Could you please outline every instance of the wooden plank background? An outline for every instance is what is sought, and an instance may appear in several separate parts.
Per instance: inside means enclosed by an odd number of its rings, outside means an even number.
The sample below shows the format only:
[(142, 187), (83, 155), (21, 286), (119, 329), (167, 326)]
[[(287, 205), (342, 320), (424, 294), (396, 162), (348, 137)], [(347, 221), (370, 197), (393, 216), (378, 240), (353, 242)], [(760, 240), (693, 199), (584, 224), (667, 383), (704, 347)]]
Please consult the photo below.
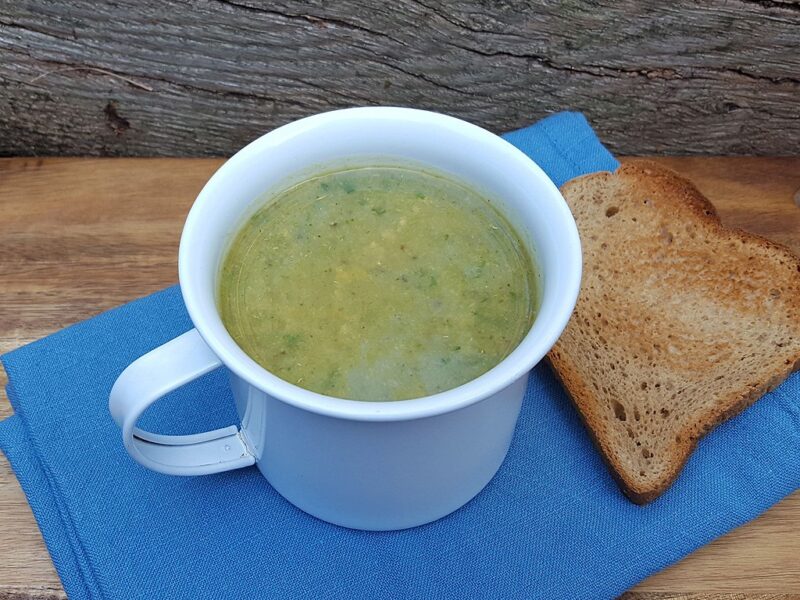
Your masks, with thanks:
[(407, 105), (450, 113), (498, 131), (520, 127), (551, 112), (567, 109), (583, 110), (615, 153), (792, 155), (800, 152), (800, 4), (799, 0), (711, 0), (707, 2), (647, 0), (544, 1), (336, 0), (257, 2), (250, 0), (144, 0), (47, 2), (43, 0), (0, 0), (0, 155), (84, 155), (227, 156), (260, 133), (304, 115), (352, 105)]

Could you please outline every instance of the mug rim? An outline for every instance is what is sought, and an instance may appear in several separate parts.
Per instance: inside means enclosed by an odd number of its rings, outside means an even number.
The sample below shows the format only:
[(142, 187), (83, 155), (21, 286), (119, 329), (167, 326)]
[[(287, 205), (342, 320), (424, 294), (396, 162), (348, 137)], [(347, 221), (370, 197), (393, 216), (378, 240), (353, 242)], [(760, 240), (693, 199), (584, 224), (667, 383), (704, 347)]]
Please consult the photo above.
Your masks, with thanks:
[[(557, 340), (572, 314), (579, 292), (582, 267), (581, 244), (574, 218), (558, 188), (535, 162), (512, 144), (483, 128), (454, 117), (424, 110), (400, 107), (358, 107), (320, 113), (291, 122), (266, 133), (239, 150), (214, 173), (197, 196), (187, 216), (180, 240), (178, 265), (181, 291), (189, 316), (200, 335), (225, 366), (248, 383), (277, 399), (301, 409), (326, 416), (359, 421), (405, 421), (448, 413), (481, 401), (497, 393), (528, 373), (545, 355)], [(209, 190), (213, 184), (240, 169), (250, 156), (266, 147), (277, 149), (282, 142), (334, 120), (351, 121), (355, 126), (374, 119), (413, 122), (462, 132), (479, 138), (487, 151), (502, 155), (507, 167), (534, 177), (547, 191), (551, 210), (557, 217), (551, 224), (560, 236), (560, 262), (565, 268), (563, 290), (559, 297), (559, 310), (545, 326), (545, 333), (531, 339), (539, 314), (523, 339), (512, 352), (487, 372), (459, 386), (427, 396), (397, 401), (363, 401), (343, 399), (314, 392), (283, 380), (255, 362), (229, 336), (220, 336), (207, 325), (207, 317), (198, 298), (191, 262), (193, 238), (192, 232), (201, 216), (201, 206), (215, 200)], [(542, 292), (542, 305), (549, 288), (545, 282)]]

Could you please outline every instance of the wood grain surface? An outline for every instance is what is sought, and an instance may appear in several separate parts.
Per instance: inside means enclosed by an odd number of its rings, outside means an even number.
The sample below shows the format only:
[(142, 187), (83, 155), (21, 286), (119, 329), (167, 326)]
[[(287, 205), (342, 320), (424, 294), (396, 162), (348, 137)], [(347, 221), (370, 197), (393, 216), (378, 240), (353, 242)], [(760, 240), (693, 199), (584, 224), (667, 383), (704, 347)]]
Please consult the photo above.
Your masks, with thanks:
[[(168, 286), (177, 280), (177, 247), (183, 220), (196, 194), (221, 161), (217, 159), (18, 159), (0, 159), (0, 352), (4, 352), (124, 302)], [(800, 493), (795, 493), (749, 524), (712, 543), (642, 583), (624, 596), (626, 600), (800, 598)], [(779, 241), (800, 253), (800, 209), (793, 199), (800, 188), (800, 158), (662, 158), (657, 161), (689, 177), (716, 204), (724, 221)], [(63, 598), (63, 593), (28, 505), (5, 459), (0, 459), (0, 600)], [(0, 418), (12, 414), (5, 397), (0, 398)]]
[(398, 0), (389, 3), (372, 0), (284, 0), (268, 3), (255, 0), (145, 0), (48, 2), (44, 0), (0, 0), (0, 155), (72, 155), (209, 156), (230, 154), (259, 132), (312, 113), (355, 105), (410, 105), (454, 114), (495, 130), (513, 129), (554, 111), (569, 108), (585, 112), (615, 153), (796, 155), (800, 149), (800, 51), (800, 0), (710, 0), (706, 2), (646, 0), (547, 1), (543, 0)]

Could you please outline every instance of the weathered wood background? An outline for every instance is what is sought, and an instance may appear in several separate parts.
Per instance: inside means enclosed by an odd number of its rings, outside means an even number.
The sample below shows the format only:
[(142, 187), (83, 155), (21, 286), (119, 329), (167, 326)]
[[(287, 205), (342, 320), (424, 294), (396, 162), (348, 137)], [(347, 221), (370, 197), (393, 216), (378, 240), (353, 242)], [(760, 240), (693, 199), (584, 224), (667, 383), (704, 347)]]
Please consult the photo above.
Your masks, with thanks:
[(264, 131), (304, 115), (352, 105), (407, 105), (447, 112), (498, 131), (519, 127), (557, 110), (573, 109), (585, 112), (614, 152), (627, 153), (800, 155), (800, 2), (796, 0), (713, 0), (706, 2), (647, 0), (546, 1), (426, 0), (249, 1), (75, 0), (68, 2), (0, 0), (0, 155), (228, 155)]

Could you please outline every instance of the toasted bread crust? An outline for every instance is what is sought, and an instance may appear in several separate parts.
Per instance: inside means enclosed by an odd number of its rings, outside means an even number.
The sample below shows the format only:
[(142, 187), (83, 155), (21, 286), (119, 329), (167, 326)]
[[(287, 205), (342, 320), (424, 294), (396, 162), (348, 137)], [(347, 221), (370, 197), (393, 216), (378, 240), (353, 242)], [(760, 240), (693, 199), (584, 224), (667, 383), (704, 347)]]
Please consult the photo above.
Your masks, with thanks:
[[(633, 436), (624, 407), (618, 420), (609, 415), (611, 403), (618, 405), (630, 387), (620, 379), (619, 370), (598, 372), (586, 363), (586, 350), (612, 334), (622, 337), (606, 319), (599, 317), (604, 295), (626, 293), (610, 283), (603, 287), (581, 290), (581, 300), (565, 333), (548, 356), (552, 368), (572, 399), (593, 440), (623, 491), (632, 501), (642, 504), (652, 501), (666, 490), (677, 477), (701, 437), (717, 425), (745, 409), (765, 393), (773, 389), (794, 371), (800, 369), (800, 292), (781, 299), (781, 310), (787, 310), (784, 326), (791, 343), (787, 350), (779, 343), (777, 352), (765, 352), (762, 360), (768, 368), (742, 380), (743, 386), (727, 389), (723, 380), (714, 391), (714, 402), (702, 406), (701, 399), (682, 397), (680, 407), (682, 411), (695, 400), (700, 407), (692, 409), (688, 417), (668, 430), (670, 440), (657, 440), (655, 426), (628, 448), (621, 447)], [(733, 243), (745, 262), (752, 255), (774, 267), (774, 277), (795, 293), (800, 291), (800, 259), (784, 247), (758, 236), (723, 226), (713, 206), (692, 184), (675, 173), (650, 163), (623, 164), (615, 173), (603, 172), (572, 179), (561, 188), (577, 218), (586, 256), (599, 256), (600, 237), (586, 234), (601, 213), (582, 214), (583, 205), (576, 205), (588, 188), (603, 200), (619, 197), (615, 211), (625, 210), (624, 198), (638, 197), (646, 204), (650, 200), (658, 204), (656, 217), (676, 229), (691, 220), (708, 249), (699, 248), (692, 235), (692, 254), (687, 261), (691, 264), (711, 264), (715, 253)], [(642, 443), (663, 448), (660, 470), (655, 474), (648, 472), (647, 463), (635, 454)], [(635, 218), (624, 222), (618, 221), (602, 226), (617, 227), (621, 235), (643, 225)], [(635, 337), (638, 343), (648, 336), (647, 328), (626, 325), (624, 335)], [(685, 250), (672, 245), (672, 234), (667, 230), (668, 242), (664, 251), (665, 261)], [(648, 280), (637, 280), (638, 272), (631, 267), (631, 271), (622, 274), (630, 285), (647, 286)], [(606, 273), (609, 267), (599, 261), (585, 260), (585, 270)], [(640, 360), (637, 369), (625, 376), (642, 378), (644, 387), (649, 373)], [(662, 413), (673, 411), (664, 392), (660, 405)], [(657, 421), (654, 403), (651, 407), (653, 415), (641, 415), (643, 421)], [(752, 318), (745, 303), (733, 298), (742, 305), (741, 313)], [(777, 293), (767, 286), (753, 293)], [(633, 312), (638, 308), (635, 301), (625, 304)], [(644, 260), (631, 251), (631, 262)], [(663, 336), (652, 338), (663, 345)], [(653, 294), (664, 291), (656, 285)], [(713, 299), (705, 297), (704, 301), (713, 305)], [(636, 408), (637, 427), (641, 416)], [(730, 355), (727, 360), (737, 360), (738, 356)], [(638, 459), (639, 471), (632, 467)], [(709, 364), (721, 365), (709, 358)], [(659, 371), (654, 362), (652, 372)], [(612, 271), (620, 277), (620, 269)]]

